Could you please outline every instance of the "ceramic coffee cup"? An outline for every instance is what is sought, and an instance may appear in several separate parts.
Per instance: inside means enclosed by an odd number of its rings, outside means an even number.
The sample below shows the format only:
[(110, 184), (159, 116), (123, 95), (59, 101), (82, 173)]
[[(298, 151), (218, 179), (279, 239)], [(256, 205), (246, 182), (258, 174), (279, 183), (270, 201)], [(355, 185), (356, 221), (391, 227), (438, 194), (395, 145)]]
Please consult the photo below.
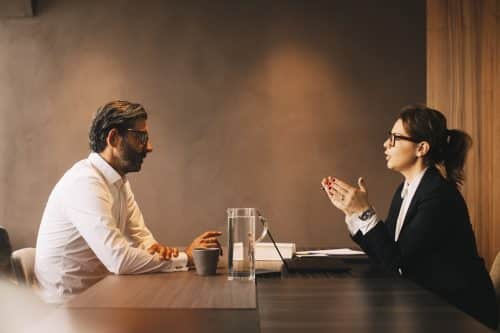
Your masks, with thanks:
[(195, 266), (197, 274), (202, 276), (207, 275), (215, 275), (219, 258), (220, 250), (217, 248), (195, 248), (192, 252), (193, 259)]

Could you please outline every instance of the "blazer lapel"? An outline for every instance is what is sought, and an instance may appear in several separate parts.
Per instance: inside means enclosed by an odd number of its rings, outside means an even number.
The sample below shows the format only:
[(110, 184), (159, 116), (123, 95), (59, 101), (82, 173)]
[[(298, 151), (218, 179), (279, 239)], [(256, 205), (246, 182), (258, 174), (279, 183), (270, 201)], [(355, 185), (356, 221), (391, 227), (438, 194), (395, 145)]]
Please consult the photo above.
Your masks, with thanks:
[(410, 224), (414, 215), (416, 214), (417, 210), (417, 204), (420, 200), (428, 191), (435, 183), (436, 177), (441, 177), (439, 171), (434, 167), (429, 167), (422, 178), (420, 183), (413, 197), (404, 220), (404, 222), (401, 230), (399, 240), (401, 236), (408, 224)]
[(401, 193), (404, 183), (404, 182), (400, 184), (400, 185), (395, 192), (392, 200), (388, 215), (385, 222), (386, 222), (386, 226), (388, 230), (391, 234), (394, 239), (395, 230), (397, 219), (397, 217), (399, 213), (402, 202)]

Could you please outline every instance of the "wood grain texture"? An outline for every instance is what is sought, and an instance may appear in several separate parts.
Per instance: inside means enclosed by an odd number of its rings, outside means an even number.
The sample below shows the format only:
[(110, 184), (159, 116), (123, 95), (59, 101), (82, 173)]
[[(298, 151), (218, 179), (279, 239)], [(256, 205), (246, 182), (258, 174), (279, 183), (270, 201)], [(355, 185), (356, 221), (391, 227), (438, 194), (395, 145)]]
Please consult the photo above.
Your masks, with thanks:
[(294, 332), (385, 332), (491, 332), (488, 328), (443, 301), (429, 292), (403, 279), (391, 278), (333, 278), (327, 279), (296, 278), (284, 280), (268, 279), (258, 281), (257, 287), (261, 333)]
[(497, 37), (500, 31), (500, 24), (497, 13), (500, 5), (498, 0), (427, 0), (427, 104), (442, 111), (448, 118), (448, 128), (456, 128), (464, 130), (472, 136), (473, 144), (466, 166), (466, 181), (463, 191), (467, 203), (479, 250), (489, 266), (500, 249), (500, 211), (498, 207), (500, 200), (500, 145), (500, 117), (498, 113), (500, 88), (498, 58), (500, 47)]
[(216, 309), (256, 309), (255, 283), (250, 281), (227, 281), (227, 275), (221, 273), (215, 276), (198, 276), (192, 271), (188, 272), (168, 273), (122, 276), (110, 275), (68, 303), (66, 307), (73, 308), (152, 308), (169, 309), (182, 308), (201, 309), (205, 308)]
[[(493, 122), (493, 130), (492, 145), (494, 145), (493, 162), (493, 167), (494, 173), (492, 181), (493, 189), (493, 215), (491, 223), (490, 222), (492, 237), (492, 251), (491, 249), (492, 258), (495, 258), (495, 253), (500, 252), (500, 179), (499, 175), (500, 171), (500, 145), (497, 144), (500, 142), (500, 116), (495, 111)], [(495, 87), (493, 93), (493, 100), (496, 109), (500, 103), (500, 66), (496, 62), (493, 73), (495, 80)], [(495, 31), (496, 33), (495, 40), (498, 40), (500, 33), (500, 19), (495, 19)], [(500, 17), (500, 1), (496, 0), (496, 11), (495, 18)], [(496, 50), (495, 55), (495, 60), (500, 54), (500, 42), (497, 42), (495, 46)]]
[(24, 332), (51, 333), (55, 332), (76, 333), (124, 333), (167, 332), (198, 333), (202, 332), (231, 333), (250, 333), (259, 332), (258, 314), (256, 310), (230, 310), (176, 309), (105, 309), (85, 309), (60, 309), (54, 313), (41, 323), (35, 325)]

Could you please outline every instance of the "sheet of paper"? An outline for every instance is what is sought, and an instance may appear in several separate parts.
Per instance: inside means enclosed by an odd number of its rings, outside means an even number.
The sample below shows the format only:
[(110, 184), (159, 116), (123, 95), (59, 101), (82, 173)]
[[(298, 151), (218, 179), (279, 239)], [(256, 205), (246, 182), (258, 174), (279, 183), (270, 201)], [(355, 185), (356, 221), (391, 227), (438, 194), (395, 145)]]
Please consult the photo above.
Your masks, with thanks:
[(298, 253), (296, 253), (296, 257), (327, 257), (330, 255), (318, 253), (311, 253), (303, 251), (302, 251), (303, 252), (302, 254)]
[(318, 256), (339, 255), (362, 255), (366, 254), (362, 251), (349, 249), (350, 248), (341, 248), (337, 249), (329, 249), (321, 250), (301, 251), (297, 251), (296, 254), (298, 256)]

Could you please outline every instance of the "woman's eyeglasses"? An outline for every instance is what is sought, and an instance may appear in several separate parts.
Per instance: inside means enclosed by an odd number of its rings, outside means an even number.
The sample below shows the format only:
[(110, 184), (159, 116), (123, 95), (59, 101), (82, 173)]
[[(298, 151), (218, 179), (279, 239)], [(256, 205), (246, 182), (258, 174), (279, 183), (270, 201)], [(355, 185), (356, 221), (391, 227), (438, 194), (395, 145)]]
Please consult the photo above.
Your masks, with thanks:
[(416, 143), (420, 142), (410, 137), (405, 136), (397, 134), (390, 132), (388, 132), (388, 137), (390, 144), (391, 147), (394, 147), (396, 143), (396, 141), (403, 140), (410, 141)]
[(127, 131), (134, 133), (141, 145), (145, 145), (147, 144), (149, 140), (149, 136), (147, 131), (145, 131), (134, 129), (127, 129)]

